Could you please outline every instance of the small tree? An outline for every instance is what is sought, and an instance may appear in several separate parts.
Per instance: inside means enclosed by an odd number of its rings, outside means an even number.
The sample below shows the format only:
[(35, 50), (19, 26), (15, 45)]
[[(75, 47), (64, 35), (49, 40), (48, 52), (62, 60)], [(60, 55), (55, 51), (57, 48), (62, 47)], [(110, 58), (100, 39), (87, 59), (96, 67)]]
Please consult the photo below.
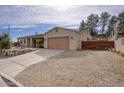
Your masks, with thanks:
[(119, 24), (118, 27), (120, 34), (121, 32), (124, 37), (124, 24)]
[(99, 19), (98, 15), (94, 14), (92, 14), (88, 16), (87, 20), (87, 24), (88, 28), (91, 33), (91, 35), (96, 35), (97, 34), (95, 28), (96, 30), (96, 28), (98, 25)]
[(109, 35), (110, 35), (112, 31), (114, 34), (115, 30), (114, 28), (115, 28), (117, 24), (117, 22), (118, 20), (116, 16), (112, 16), (109, 22), (107, 33)]
[(43, 39), (38, 39), (40, 38), (36, 39), (36, 47), (38, 47), (38, 48), (42, 47), (43, 41)]
[(6, 49), (10, 48), (10, 39), (8, 34), (6, 33), (4, 33), (4, 34), (0, 36), (0, 48), (2, 49)]
[(112, 16), (107, 12), (102, 12), (101, 15), (101, 19), (100, 17), (101, 20), (100, 21), (102, 29), (102, 35), (105, 31), (105, 28), (109, 21), (109, 17)]
[(119, 32), (121, 32), (124, 37), (124, 12), (123, 12), (119, 14), (118, 18), (119, 22), (118, 27)]
[(80, 24), (79, 30), (82, 31), (84, 31), (88, 29), (87, 25), (88, 24), (83, 21), (85, 20), (82, 20)]

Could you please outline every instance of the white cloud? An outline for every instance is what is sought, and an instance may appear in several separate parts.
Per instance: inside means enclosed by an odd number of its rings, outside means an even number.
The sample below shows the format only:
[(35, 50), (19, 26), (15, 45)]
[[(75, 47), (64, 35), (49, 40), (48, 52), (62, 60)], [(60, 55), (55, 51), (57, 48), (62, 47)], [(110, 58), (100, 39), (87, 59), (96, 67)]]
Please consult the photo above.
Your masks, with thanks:
[(15, 30), (12, 30), (16, 32), (21, 32), (25, 30), (19, 29)]
[[(31, 24), (30, 25), (42, 23), (47, 23), (64, 24), (79, 24), (82, 19), (85, 20), (86, 20), (87, 16), (93, 13), (99, 14), (104, 11), (110, 12), (112, 14), (117, 14), (124, 11), (124, 6), (45, 6), (41, 5), (43, 6), (0, 6), (0, 24), (13, 24), (17, 25), (22, 24), (27, 25)], [(25, 26), (24, 28), (27, 27), (31, 27), (29, 26)], [(20, 27), (22, 28), (24, 27)]]
[[(11, 29), (16, 28), (21, 28), (19, 29), (27, 28), (36, 27), (38, 25), (34, 25), (32, 24), (30, 25), (10, 25), (10, 27)], [(8, 27), (9, 26), (4, 26), (1, 28), (3, 28), (7, 29)]]
[(69, 26), (65, 26), (68, 28), (74, 29), (78, 29), (80, 27), (78, 26), (71, 26), (73, 27)]

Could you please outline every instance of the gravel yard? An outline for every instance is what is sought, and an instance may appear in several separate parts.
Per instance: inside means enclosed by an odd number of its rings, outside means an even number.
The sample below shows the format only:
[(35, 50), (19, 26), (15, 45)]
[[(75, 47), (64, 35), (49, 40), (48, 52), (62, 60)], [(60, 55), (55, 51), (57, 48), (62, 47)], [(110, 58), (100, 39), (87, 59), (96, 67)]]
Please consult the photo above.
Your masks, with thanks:
[(83, 51), (66, 51), (60, 54), (50, 58), (37, 64), (35, 64), (27, 68), (17, 76), (14, 78), (23, 85), (26, 86), (70, 86), (93, 86), (105, 86), (103, 87), (112, 86), (117, 86), (115, 87), (123, 86), (124, 88), (124, 58), (123, 58), (119, 55), (111, 52), (109, 51), (96, 51), (87, 50)]

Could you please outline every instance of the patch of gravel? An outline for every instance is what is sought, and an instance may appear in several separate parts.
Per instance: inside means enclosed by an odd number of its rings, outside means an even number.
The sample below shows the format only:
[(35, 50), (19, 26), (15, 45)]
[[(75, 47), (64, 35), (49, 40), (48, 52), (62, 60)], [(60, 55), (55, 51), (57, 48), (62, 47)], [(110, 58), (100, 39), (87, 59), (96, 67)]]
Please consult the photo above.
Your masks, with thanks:
[(115, 87), (123, 86), (124, 88), (124, 58), (123, 58), (119, 55), (111, 52), (109, 51), (93, 51), (88, 50), (84, 51), (69, 51), (63, 52), (63, 53), (50, 58), (44, 61), (37, 64), (35, 64), (27, 68), (16, 77), (15, 79), (23, 85), (26, 86), (68, 86), (68, 87), (73, 86), (79, 86), (77, 87), (84, 86), (94, 86), (94, 87), (98, 86), (98, 87), (102, 86), (106, 87), (111, 86), (117, 86)]

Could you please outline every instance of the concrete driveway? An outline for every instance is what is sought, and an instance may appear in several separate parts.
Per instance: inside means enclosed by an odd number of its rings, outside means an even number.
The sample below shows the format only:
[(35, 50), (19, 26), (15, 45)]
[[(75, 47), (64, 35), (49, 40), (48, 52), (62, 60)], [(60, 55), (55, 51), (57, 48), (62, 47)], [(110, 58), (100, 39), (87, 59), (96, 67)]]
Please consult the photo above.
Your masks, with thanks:
[(0, 76), (0, 87), (7, 87), (7, 85)]
[(33, 52), (25, 54), (18, 56), (13, 57), (6, 59), (0, 59), (0, 72), (5, 74), (13, 78), (27, 67), (33, 64), (35, 64), (39, 62), (41, 62), (51, 57), (61, 53), (65, 51), (66, 50), (61, 50), (47, 49), (40, 49), (40, 50)]

